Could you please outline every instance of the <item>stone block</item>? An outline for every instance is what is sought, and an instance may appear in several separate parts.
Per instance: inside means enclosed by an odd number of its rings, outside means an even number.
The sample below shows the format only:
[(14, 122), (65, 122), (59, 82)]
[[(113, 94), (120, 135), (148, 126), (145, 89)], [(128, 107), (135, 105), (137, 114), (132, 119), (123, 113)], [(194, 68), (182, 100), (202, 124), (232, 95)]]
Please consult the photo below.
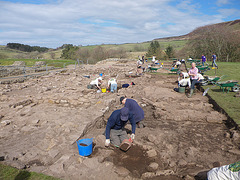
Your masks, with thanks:
[(128, 176), (130, 173), (130, 171), (123, 167), (116, 167), (114, 171), (115, 171), (119, 176), (124, 177)]
[(158, 170), (156, 173), (157, 176), (164, 175), (165, 176), (174, 174), (173, 170)]
[(148, 138), (149, 141), (154, 143), (156, 140), (157, 139), (156, 136), (155, 136), (151, 134), (150, 135), (149, 133)]
[(157, 153), (155, 149), (153, 149), (148, 151), (147, 152), (147, 156), (151, 158), (152, 157), (158, 156), (157, 155)]
[(150, 163), (150, 164), (147, 168), (147, 170), (151, 172), (154, 172), (158, 169), (159, 165), (155, 162), (154, 162)]
[(144, 179), (149, 179), (157, 176), (156, 175), (154, 172), (147, 172), (143, 174), (142, 174), (141, 178)]

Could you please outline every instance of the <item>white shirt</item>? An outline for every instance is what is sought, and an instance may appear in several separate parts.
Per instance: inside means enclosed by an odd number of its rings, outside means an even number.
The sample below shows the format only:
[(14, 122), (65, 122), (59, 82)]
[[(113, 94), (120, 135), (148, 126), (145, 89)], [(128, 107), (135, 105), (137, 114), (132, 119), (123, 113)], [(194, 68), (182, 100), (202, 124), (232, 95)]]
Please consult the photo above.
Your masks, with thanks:
[(185, 78), (187, 79), (183, 79), (179, 81), (179, 85), (183, 86), (187, 86), (187, 84), (190, 88), (191, 87), (191, 83), (190, 78)]
[(181, 65), (181, 63), (182, 62), (178, 61), (177, 60), (176, 65)]
[(183, 73), (183, 77), (184, 79), (190, 76), (189, 75), (187, 72), (186, 72), (181, 72), (182, 75)]
[(207, 173), (207, 176), (208, 180), (239, 180), (240, 178), (240, 171), (239, 169), (240, 161), (237, 162), (233, 164), (223, 166), (215, 168), (214, 168)]
[(204, 76), (203, 78), (202, 74), (198, 73), (197, 76), (199, 78), (201, 79), (199, 80), (204, 80)]
[(152, 61), (153, 62), (155, 63), (155, 56), (153, 56)]
[(101, 80), (103, 79), (100, 77), (98, 78), (97, 78), (90, 82), (91, 85), (97, 85), (98, 87), (99, 80), (98, 82), (99, 78)]
[(138, 66), (142, 65), (142, 64), (141, 60), (138, 60), (137, 63)]
[(108, 81), (108, 86), (111, 84), (117, 84), (116, 79), (112, 78)]

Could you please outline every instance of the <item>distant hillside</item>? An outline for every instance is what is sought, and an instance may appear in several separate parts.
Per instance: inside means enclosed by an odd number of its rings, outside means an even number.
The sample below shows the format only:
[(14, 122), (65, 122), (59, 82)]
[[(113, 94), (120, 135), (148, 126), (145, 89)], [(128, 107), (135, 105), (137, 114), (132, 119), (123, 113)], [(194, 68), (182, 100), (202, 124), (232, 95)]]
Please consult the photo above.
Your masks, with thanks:
[(237, 20), (225, 22), (214, 24), (204, 26), (196, 28), (196, 29), (189, 33), (185, 35), (177, 36), (171, 36), (173, 37), (158, 38), (153, 40), (162, 41), (171, 41), (182, 40), (186, 40), (190, 39), (196, 35), (202, 32), (204, 32), (204, 29), (208, 28), (212, 26), (216, 26), (214, 27), (217, 28), (221, 26), (223, 26), (227, 28), (229, 28), (229, 30), (234, 31), (239, 31), (240, 33), (240, 19), (237, 19)]

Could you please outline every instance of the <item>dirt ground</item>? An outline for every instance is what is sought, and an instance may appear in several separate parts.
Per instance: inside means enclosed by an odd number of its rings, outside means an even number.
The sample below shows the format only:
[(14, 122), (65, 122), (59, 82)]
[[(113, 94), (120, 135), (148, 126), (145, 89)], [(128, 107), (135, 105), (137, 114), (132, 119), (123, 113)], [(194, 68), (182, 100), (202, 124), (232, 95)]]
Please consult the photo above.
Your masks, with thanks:
[[(177, 75), (170, 74), (168, 70), (158, 69), (159, 73), (146, 73), (139, 77), (134, 76), (136, 69), (136, 61), (121, 61), (104, 61), (95, 65), (85, 65), (76, 69), (70, 66), (66, 72), (56, 73), (56, 72), (34, 79), (30, 79), (22, 83), (6, 84), (0, 84), (1, 95), (0, 100), (1, 107), (0, 116), (0, 146), (1, 162), (18, 168), (39, 172), (64, 179), (164, 179), (168, 180), (189, 179), (204, 179), (207, 171), (216, 166), (233, 163), (240, 160), (240, 133), (233, 127), (228, 127), (228, 117), (214, 110), (213, 105), (209, 103), (209, 99), (199, 91), (191, 98), (187, 98), (184, 93), (175, 92)], [(105, 137), (103, 135), (108, 117), (115, 110), (121, 108), (119, 98), (124, 95), (136, 100), (143, 109), (145, 114), (144, 124), (146, 128), (136, 129), (136, 138), (132, 147), (126, 153), (114, 147), (104, 148)], [(119, 89), (117, 93), (97, 93), (96, 90), (87, 89), (87, 84), (100, 73), (104, 73), (105, 82), (111, 77), (117, 77), (118, 85), (133, 82), (136, 84), (128, 87)], [(78, 154), (76, 139), (93, 138), (94, 145), (92, 154), (88, 157), (83, 157)], [(127, 124), (127, 128), (130, 134), (131, 126)]]

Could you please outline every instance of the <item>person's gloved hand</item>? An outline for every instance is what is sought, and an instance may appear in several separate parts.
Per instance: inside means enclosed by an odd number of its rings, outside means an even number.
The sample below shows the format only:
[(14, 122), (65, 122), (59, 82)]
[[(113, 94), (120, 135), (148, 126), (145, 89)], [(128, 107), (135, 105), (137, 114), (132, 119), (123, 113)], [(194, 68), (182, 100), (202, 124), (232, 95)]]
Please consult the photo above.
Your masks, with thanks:
[(110, 143), (110, 139), (106, 139), (105, 144), (105, 146), (109, 146)]
[(132, 139), (130, 140), (134, 140), (135, 136), (136, 135), (132, 133), (130, 137)]

